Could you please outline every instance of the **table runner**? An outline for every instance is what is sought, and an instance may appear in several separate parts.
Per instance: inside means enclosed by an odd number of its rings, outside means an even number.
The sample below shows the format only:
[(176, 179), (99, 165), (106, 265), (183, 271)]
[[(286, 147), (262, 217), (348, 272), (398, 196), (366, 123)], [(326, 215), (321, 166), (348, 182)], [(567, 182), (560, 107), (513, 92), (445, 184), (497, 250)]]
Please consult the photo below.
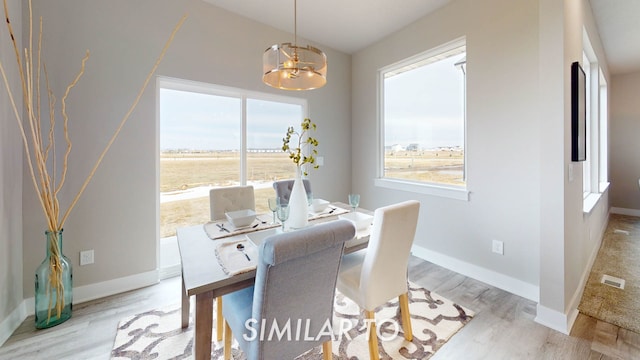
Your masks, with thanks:
[[(228, 221), (224, 220), (211, 221), (204, 224), (204, 229), (208, 237), (213, 240), (264, 230), (281, 226), (280, 223), (270, 224), (271, 214), (259, 214), (252, 224), (246, 227), (238, 228), (234, 228)], [(349, 210), (336, 206), (330, 204), (324, 211), (317, 213), (313, 212), (309, 212), (308, 216), (310, 221), (333, 216), (337, 216), (349, 212)]]

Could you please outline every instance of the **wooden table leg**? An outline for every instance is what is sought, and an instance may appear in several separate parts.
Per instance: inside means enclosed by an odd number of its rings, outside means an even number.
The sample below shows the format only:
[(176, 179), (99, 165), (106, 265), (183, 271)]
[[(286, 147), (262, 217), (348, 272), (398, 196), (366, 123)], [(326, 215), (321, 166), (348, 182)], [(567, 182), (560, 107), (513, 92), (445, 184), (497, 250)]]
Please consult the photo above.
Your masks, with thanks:
[(185, 288), (184, 278), (182, 278), (182, 294), (181, 301), (182, 299), (181, 308), (181, 324), (182, 328), (187, 328), (189, 325), (190, 303), (189, 296), (187, 295), (186, 286)]
[(212, 329), (213, 305), (213, 293), (209, 291), (196, 295), (195, 324), (195, 342), (194, 346), (195, 360), (210, 360), (211, 356)]
[(217, 333), (217, 341), (223, 341), (224, 322), (225, 324), (224, 319), (222, 313), (222, 297), (220, 296), (216, 298), (217, 310), (217, 323), (216, 327)]

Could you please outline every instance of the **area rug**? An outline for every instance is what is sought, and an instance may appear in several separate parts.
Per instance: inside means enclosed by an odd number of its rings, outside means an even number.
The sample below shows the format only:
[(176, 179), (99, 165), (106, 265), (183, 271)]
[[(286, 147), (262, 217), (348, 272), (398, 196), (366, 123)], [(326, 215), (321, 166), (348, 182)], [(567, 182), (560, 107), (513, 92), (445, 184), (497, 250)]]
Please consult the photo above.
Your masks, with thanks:
[[(640, 334), (640, 218), (631, 216), (611, 214), (602, 244), (593, 266), (578, 309), (582, 313), (600, 320)], [(604, 274), (614, 277), (625, 279), (624, 290), (601, 283)]]
[[(419, 286), (409, 282), (410, 289), (409, 297), (412, 326), (414, 338), (411, 343), (404, 339), (401, 327), (397, 328), (394, 324), (401, 324), (398, 300), (389, 302), (376, 310), (376, 319), (379, 329), (379, 350), (381, 359), (428, 359), (452, 336), (473, 318), (473, 312)], [(110, 359), (193, 359), (193, 318), (188, 328), (184, 329), (180, 327), (181, 314), (179, 304), (166, 309), (153, 310), (126, 318), (120, 321)], [(342, 334), (334, 339), (333, 345), (334, 359), (368, 359), (368, 345), (363, 314), (355, 303), (337, 292), (335, 297), (334, 316), (334, 332)], [(223, 359), (223, 342), (212, 341), (212, 359)], [(296, 358), (301, 360), (322, 359), (320, 346)], [(234, 339), (232, 354), (234, 360), (242, 360), (246, 358)], [(338, 331), (340, 326), (346, 331)]]

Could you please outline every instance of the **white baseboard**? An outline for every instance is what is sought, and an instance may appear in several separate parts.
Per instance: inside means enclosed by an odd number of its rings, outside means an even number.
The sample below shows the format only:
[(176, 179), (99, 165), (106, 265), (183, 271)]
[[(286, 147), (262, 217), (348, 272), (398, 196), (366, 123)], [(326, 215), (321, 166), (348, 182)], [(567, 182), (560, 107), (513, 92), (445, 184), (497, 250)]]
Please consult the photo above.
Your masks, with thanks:
[[(156, 284), (159, 280), (159, 271), (156, 270), (147, 272), (102, 282), (73, 288), (73, 304), (77, 304), (96, 299)], [(34, 296), (23, 300), (19, 306), (0, 324), (0, 347), (28, 316), (34, 315), (35, 311), (35, 303)]]
[(479, 266), (439, 253), (432, 251), (420, 246), (414, 245), (411, 252), (416, 256), (430, 262), (469, 277), (499, 288), (514, 294), (528, 299), (537, 302), (539, 301), (539, 287), (523, 281)]
[(166, 267), (161, 268), (159, 272), (159, 276), (160, 280), (162, 280), (178, 276), (180, 276), (182, 272), (182, 268), (180, 263)]
[(537, 314), (535, 320), (538, 323), (567, 335), (569, 334), (574, 322), (578, 315), (578, 310), (574, 309), (567, 314), (550, 309), (538, 303), (537, 308)]
[(625, 215), (634, 216), (640, 217), (640, 210), (634, 209), (621, 208), (615, 207), (610, 208), (610, 213), (617, 214)]
[(21, 324), (27, 316), (27, 310), (25, 301), (22, 301), (0, 324), (0, 347)]

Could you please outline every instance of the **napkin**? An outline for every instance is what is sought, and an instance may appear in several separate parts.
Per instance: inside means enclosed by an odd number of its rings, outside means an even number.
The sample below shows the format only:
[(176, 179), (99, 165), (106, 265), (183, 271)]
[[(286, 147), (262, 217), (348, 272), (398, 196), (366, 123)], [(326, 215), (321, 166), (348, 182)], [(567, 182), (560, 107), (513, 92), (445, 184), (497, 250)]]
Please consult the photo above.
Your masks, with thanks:
[[(258, 255), (258, 247), (249, 239), (245, 237), (244, 238), (226, 242), (219, 243), (216, 247), (215, 254), (218, 261), (224, 272), (229, 275), (234, 275), (250, 271), (255, 269), (257, 265)], [(244, 252), (237, 249), (238, 243), (244, 245)]]

